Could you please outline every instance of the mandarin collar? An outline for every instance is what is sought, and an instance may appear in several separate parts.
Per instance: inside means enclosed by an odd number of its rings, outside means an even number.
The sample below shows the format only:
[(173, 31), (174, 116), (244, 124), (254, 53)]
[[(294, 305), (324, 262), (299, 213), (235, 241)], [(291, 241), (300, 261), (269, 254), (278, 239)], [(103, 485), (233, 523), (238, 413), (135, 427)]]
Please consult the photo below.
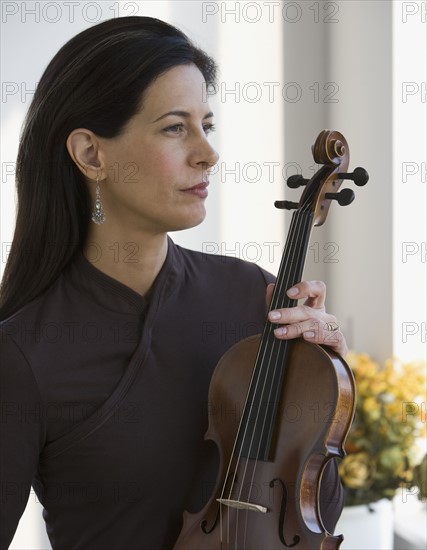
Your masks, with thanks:
[(85, 296), (102, 308), (118, 313), (139, 315), (145, 313), (150, 302), (158, 305), (161, 297), (168, 298), (179, 285), (179, 279), (182, 278), (181, 259), (176, 246), (168, 236), (168, 248), (166, 257), (162, 267), (147, 296), (142, 296), (134, 290), (98, 269), (95, 264), (91, 263), (80, 249), (76, 254), (73, 261), (64, 273), (65, 277), (71, 280), (72, 284), (80, 290)]

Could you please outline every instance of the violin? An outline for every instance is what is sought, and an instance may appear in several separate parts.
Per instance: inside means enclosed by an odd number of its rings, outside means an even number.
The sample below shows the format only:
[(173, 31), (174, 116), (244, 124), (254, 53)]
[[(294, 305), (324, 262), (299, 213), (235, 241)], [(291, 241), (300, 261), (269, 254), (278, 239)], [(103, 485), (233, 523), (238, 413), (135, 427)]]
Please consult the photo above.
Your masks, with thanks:
[[(203, 509), (194, 514), (184, 513), (182, 529), (174, 550), (277, 550), (286, 548), (305, 549), (338, 549), (343, 539), (342, 535), (335, 536), (328, 532), (322, 520), (319, 504), (323, 472), (330, 460), (345, 456), (344, 443), (354, 417), (356, 392), (353, 374), (343, 358), (329, 348), (302, 340), (278, 340), (273, 333), (275, 326), (267, 318), (262, 335), (247, 338), (230, 348), (218, 363), (210, 383), (209, 402), (215, 411), (241, 411), (239, 415), (212, 415), (205, 438), (214, 442), (218, 448), (220, 459), (219, 471), (214, 492)], [(301, 280), (311, 229), (324, 223), (332, 201), (337, 200), (340, 205), (349, 204), (355, 197), (351, 189), (338, 190), (344, 179), (351, 179), (358, 185), (364, 185), (369, 177), (362, 167), (348, 174), (349, 148), (343, 135), (336, 131), (323, 130), (312, 147), (314, 161), (322, 166), (309, 181), (299, 175), (289, 178), (287, 184), (292, 187), (306, 186), (298, 203), (276, 200), (275, 207), (294, 210), (290, 227), (271, 303), (270, 309), (296, 307), (297, 301), (286, 296), (286, 291)]]

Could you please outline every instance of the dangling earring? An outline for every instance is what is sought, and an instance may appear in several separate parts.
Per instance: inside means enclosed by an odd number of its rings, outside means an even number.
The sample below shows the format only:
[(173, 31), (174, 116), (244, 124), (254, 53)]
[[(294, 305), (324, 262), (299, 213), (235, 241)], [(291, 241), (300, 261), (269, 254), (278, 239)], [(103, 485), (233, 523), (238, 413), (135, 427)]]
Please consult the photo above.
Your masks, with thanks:
[(102, 208), (100, 193), (99, 179), (97, 175), (96, 188), (96, 193), (94, 211), (93, 209), (91, 220), (95, 223), (99, 225), (104, 224), (106, 219), (105, 214)]

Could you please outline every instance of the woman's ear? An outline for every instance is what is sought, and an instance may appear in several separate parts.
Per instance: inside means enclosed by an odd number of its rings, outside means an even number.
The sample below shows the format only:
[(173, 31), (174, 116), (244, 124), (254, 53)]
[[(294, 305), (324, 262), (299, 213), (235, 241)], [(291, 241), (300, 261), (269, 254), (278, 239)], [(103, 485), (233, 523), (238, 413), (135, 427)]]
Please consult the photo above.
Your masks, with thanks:
[(69, 153), (72, 159), (81, 172), (88, 178), (94, 180), (104, 180), (106, 177), (102, 155), (99, 146), (99, 139), (92, 131), (82, 128), (78, 128), (71, 132), (67, 139), (66, 145)]

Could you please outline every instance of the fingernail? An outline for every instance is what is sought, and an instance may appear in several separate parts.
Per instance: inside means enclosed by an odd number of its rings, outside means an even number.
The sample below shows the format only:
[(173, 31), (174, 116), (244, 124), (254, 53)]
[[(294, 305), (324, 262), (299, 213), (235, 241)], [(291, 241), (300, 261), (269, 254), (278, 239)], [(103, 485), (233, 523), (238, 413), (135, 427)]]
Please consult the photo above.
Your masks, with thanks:
[(271, 311), (269, 314), (269, 319), (273, 321), (278, 320), (282, 317), (281, 316), (280, 312), (276, 311)]
[(299, 292), (297, 288), (294, 287), (290, 289), (287, 292), (288, 296), (296, 296), (298, 293)]
[(315, 335), (315, 333), (311, 331), (307, 331), (309, 332), (305, 332), (304, 335), (307, 338), (313, 338)]
[(274, 334), (277, 336), (283, 336), (287, 334), (287, 328), (285, 327), (281, 327), (274, 330)]

